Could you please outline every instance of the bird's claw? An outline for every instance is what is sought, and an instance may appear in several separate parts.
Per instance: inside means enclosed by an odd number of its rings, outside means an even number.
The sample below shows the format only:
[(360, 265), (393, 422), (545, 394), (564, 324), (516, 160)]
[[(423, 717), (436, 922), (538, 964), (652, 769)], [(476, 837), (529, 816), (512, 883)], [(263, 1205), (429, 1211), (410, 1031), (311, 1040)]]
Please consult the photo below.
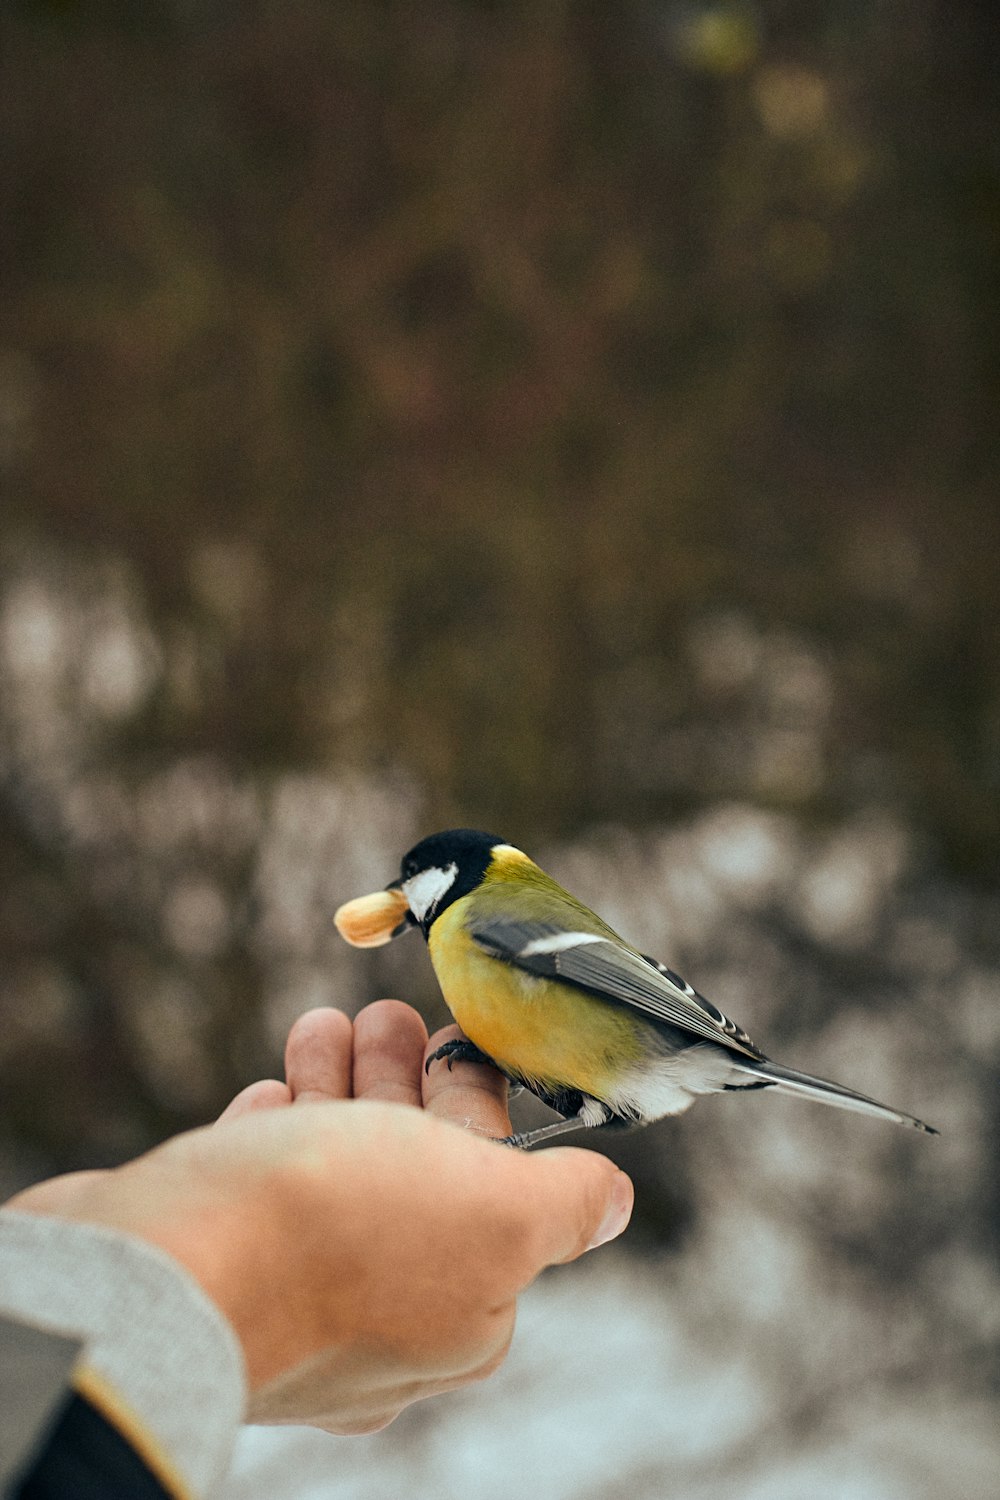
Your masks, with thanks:
[(493, 1066), (491, 1059), (467, 1039), (456, 1038), (442, 1044), (427, 1056), (425, 1063), (425, 1074), (429, 1073), (431, 1063), (438, 1060), (446, 1060), (450, 1072), (456, 1061), (464, 1061)]

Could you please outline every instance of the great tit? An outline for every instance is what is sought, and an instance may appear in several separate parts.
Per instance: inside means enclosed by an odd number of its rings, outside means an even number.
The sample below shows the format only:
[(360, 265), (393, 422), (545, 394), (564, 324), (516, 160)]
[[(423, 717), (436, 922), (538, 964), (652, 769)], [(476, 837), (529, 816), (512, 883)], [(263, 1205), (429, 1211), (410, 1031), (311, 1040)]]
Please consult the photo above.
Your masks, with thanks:
[(564, 890), (524, 853), (498, 836), (459, 828), (426, 837), (403, 857), (400, 878), (381, 892), (346, 903), (334, 916), (339, 932), (357, 946), (377, 946), (417, 925), (423, 933), (446, 1003), (466, 1037), (440, 1046), (427, 1060), (490, 1062), (515, 1083), (526, 1087), (564, 1118), (506, 1140), (522, 1148), (583, 1127), (643, 1124), (685, 1111), (700, 1094), (768, 1087), (937, 1133), (931, 1126), (840, 1085), (781, 1066), (768, 1059), (747, 1034), (675, 972), (631, 946), (594, 913)]

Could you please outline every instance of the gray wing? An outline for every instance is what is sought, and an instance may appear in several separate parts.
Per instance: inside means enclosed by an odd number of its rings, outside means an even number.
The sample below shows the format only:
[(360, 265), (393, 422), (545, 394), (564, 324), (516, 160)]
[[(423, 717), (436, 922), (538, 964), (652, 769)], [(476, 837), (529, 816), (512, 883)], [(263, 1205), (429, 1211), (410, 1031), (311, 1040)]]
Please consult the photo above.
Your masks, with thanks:
[(656, 960), (642, 955), (609, 937), (585, 931), (569, 932), (551, 923), (477, 919), (469, 932), (475, 942), (492, 956), (540, 978), (557, 978), (612, 1002), (632, 1007), (653, 1019), (721, 1045), (759, 1061), (763, 1055), (747, 1034), (685, 981)]

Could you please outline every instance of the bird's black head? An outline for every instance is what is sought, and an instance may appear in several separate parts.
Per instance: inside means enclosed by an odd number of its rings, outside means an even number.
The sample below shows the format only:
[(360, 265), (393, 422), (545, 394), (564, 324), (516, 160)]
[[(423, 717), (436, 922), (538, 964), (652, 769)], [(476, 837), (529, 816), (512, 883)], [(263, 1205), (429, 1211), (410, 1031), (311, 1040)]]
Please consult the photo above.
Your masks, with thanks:
[(427, 836), (403, 857), (399, 884), (407, 896), (413, 916), (426, 935), (432, 922), (452, 903), (479, 885), (490, 863), (492, 848), (506, 842), (502, 837), (471, 829), (454, 829)]

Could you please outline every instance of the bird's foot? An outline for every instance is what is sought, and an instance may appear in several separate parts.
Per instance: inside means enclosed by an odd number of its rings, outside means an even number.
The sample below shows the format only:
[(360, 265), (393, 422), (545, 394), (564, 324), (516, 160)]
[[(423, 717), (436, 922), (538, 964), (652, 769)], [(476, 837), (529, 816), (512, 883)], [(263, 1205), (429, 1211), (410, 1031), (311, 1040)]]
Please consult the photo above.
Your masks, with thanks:
[(587, 1098), (578, 1112), (571, 1116), (523, 1133), (514, 1134), (500, 1139), (497, 1143), (520, 1149), (530, 1149), (541, 1142), (581, 1129), (598, 1128), (603, 1125), (620, 1123), (612, 1117), (609, 1109), (597, 1101)]
[(446, 1060), (450, 1071), (456, 1061), (483, 1064), (494, 1066), (492, 1059), (467, 1039), (453, 1039), (442, 1044), (427, 1056), (425, 1063), (425, 1073), (429, 1073), (432, 1062), (439, 1060)]

